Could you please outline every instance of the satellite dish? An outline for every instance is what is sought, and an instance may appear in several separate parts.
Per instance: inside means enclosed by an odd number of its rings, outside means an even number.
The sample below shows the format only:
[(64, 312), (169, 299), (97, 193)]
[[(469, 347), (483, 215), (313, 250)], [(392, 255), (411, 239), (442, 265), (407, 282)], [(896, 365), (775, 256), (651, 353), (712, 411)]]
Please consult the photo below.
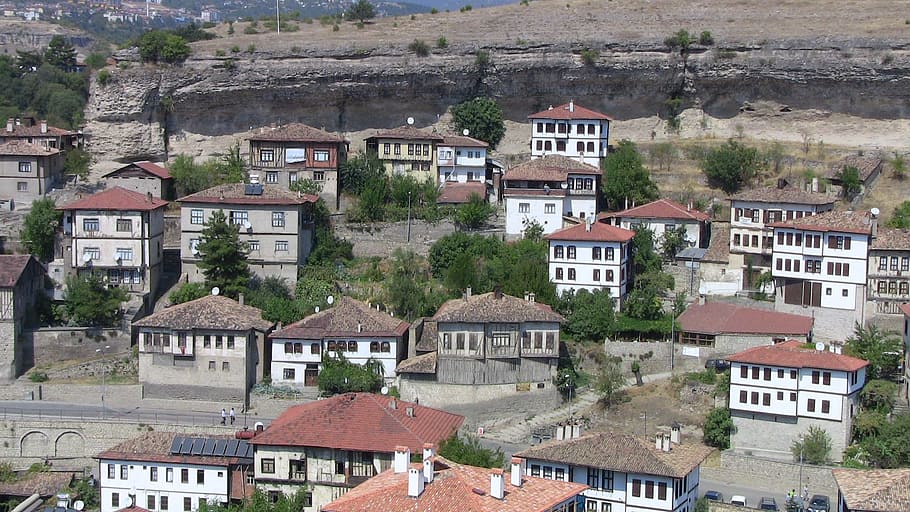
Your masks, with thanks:
[(319, 306), (315, 306), (314, 311), (316, 313), (320, 312), (320, 308)]
[(825, 347), (824, 343), (820, 342), (817, 342), (815, 345), (816, 350), (819, 351), (824, 351)]
[(389, 389), (387, 386), (383, 386), (380, 391), (381, 394), (383, 395), (387, 395), (389, 391)]
[(73, 505), (73, 508), (78, 511), (80, 511), (84, 510), (85, 506), (84, 502), (81, 500), (76, 500)]
[(82, 257), (82, 260), (87, 263), (91, 261), (92, 260), (92, 256), (91, 253), (84, 253)]
[(211, 294), (214, 296), (218, 296), (220, 293), (220, 288), (216, 286), (211, 289)]
[(252, 227), (251, 223), (248, 221), (244, 221), (243, 224), (243, 228), (247, 230), (250, 230)]
[(465, 128), (462, 132), (464, 136), (468, 136), (470, 132), (469, 130)]
[(565, 183), (561, 183), (560, 187), (564, 190), (566, 190), (568, 188), (568, 184), (564, 182)]
[(331, 295), (326, 298), (326, 300), (327, 304), (331, 305), (333, 304), (335, 300), (333, 296)]
[(878, 217), (880, 214), (880, 209), (876, 207), (873, 207), (870, 211), (871, 215), (874, 217)]
[(408, 117), (407, 120), (407, 124), (409, 125), (413, 125), (415, 121), (413, 117)]

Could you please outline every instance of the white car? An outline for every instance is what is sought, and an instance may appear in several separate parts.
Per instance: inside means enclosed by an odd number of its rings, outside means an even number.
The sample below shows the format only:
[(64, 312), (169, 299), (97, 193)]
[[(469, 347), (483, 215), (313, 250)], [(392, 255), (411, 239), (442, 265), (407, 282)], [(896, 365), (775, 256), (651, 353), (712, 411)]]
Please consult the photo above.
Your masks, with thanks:
[(744, 496), (738, 495), (734, 495), (731, 499), (730, 504), (739, 506), (746, 507), (747, 505), (746, 497)]

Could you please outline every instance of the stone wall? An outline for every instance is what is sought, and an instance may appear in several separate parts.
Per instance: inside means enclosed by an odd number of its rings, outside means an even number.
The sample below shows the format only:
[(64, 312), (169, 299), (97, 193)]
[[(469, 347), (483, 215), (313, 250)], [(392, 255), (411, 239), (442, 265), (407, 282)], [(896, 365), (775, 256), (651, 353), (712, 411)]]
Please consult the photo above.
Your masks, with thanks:
[(45, 327), (34, 330), (24, 331), (23, 338), (26, 344), (32, 346), (34, 351), (34, 365), (38, 367), (68, 360), (76, 360), (95, 359), (99, 357), (95, 350), (103, 347), (110, 346), (105, 352), (105, 357), (110, 357), (129, 354), (131, 342), (130, 333), (116, 329), (76, 328), (62, 327)]
[[(336, 219), (333, 225), (335, 235), (354, 244), (354, 255), (360, 257), (390, 257), (396, 248), (410, 249), (421, 255), (427, 255), (430, 248), (435, 241), (442, 237), (455, 232), (455, 225), (448, 219), (444, 219), (435, 224), (420, 220), (412, 220), (410, 242), (407, 236), (407, 221), (388, 223), (362, 224), (349, 224)], [(504, 231), (501, 227), (493, 230), (483, 231), (479, 233), (504, 236)], [(498, 220), (494, 218), (493, 222), (498, 224)]]
[(674, 285), (673, 294), (683, 293), (688, 297), (698, 296), (699, 292), (701, 279), (700, 273), (698, 268), (693, 269), (688, 266), (689, 262), (688, 261), (678, 264), (664, 265), (663, 270), (671, 275), (674, 279)]
[(804, 417), (799, 417), (798, 424), (795, 417), (745, 413), (740, 411), (732, 411), (732, 418), (735, 432), (731, 435), (731, 450), (739, 454), (760, 456), (773, 459), (792, 460), (790, 449), (791, 443), (801, 435), (806, 433), (810, 427), (815, 426), (824, 430), (830, 435), (832, 443), (831, 457), (835, 460), (840, 460), (849, 438), (849, 422), (843, 422)]
[(457, 384), (441, 384), (434, 381), (429, 381), (401, 378), (398, 384), (401, 400), (412, 401), (418, 400), (421, 405), (445, 409), (449, 406), (456, 405), (462, 405), (510, 397), (517, 397), (522, 398), (542, 396), (548, 400), (559, 395), (554, 385), (546, 383), (544, 388), (539, 389), (535, 386), (523, 387), (522, 383), (514, 384), (461, 385)]
[[(623, 358), (623, 368), (628, 369), (633, 361), (639, 362), (642, 374), (646, 375), (666, 372), (670, 370), (670, 361), (671, 343), (666, 341), (658, 342), (639, 342), (613, 341), (607, 340), (604, 344), (604, 349), (607, 356)], [(683, 355), (682, 345), (674, 344), (673, 370), (690, 371), (703, 369), (704, 361), (709, 356), (703, 351), (696, 357)]]

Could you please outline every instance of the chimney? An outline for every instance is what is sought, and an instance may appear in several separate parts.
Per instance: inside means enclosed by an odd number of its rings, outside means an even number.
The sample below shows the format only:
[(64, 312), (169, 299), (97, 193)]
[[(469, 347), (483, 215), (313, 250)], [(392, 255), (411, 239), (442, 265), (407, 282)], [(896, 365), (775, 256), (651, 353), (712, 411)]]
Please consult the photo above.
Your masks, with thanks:
[(467, 286), (465, 294), (467, 298), (470, 298), (472, 295), (472, 288)]
[(661, 450), (665, 452), (670, 452), (671, 450), (671, 445), (670, 436), (667, 434), (661, 434)]
[(282, 329), (283, 325), (284, 324), (280, 321), (278, 321), (276, 327), (275, 332), (279, 331)]
[(431, 483), (434, 479), (434, 464), (432, 458), (425, 458), (423, 461), (423, 478), (426, 483)]
[(592, 222), (590, 222), (586, 220), (585, 223), (585, 230), (586, 232), (590, 232), (592, 229)]
[(363, 327), (361, 323), (358, 323), (357, 326), (357, 331), (358, 333), (362, 333), (363, 329)]
[(574, 100), (570, 100), (569, 105), (569, 112), (574, 112)]
[(819, 181), (817, 177), (813, 177), (815, 178), (812, 178), (811, 187), (811, 191), (814, 192), (818, 192), (819, 190)]
[[(655, 439), (655, 448), (661, 451), (662, 447), (662, 433), (657, 433)], [(396, 455), (397, 457), (397, 452)]]
[(530, 301), (530, 292), (526, 291), (525, 291), (524, 295), (524, 299), (527, 301)]
[(577, 423), (575, 423), (570, 426), (571, 430), (571, 438), (574, 439), (579, 438), (581, 434), (581, 426)]
[(530, 292), (532, 293), (529, 293), (529, 302), (533, 303), (536, 302), (536, 295), (534, 292)]
[(671, 443), (680, 444), (681, 429), (681, 425), (675, 421), (671, 426), (670, 439)]
[(238, 301), (240, 305), (244, 305), (245, 301), (245, 298), (243, 293), (239, 293), (238, 296)]
[(878, 220), (879, 212), (880, 212), (878, 208), (873, 208), (870, 213), (870, 221), (871, 237), (875, 238), (877, 236)]
[(504, 493), (503, 470), (500, 468), (494, 468), (491, 473), (490, 478), (490, 495), (495, 498), (500, 500), (504, 499)]
[(393, 466), (394, 468), (394, 473), (403, 473), (407, 472), (410, 459), (410, 451), (408, 447), (402, 446), (396, 446), (394, 456)]
[(421, 495), (424, 489), (424, 480), (420, 470), (416, 468), (410, 468), (408, 471), (408, 497), (417, 498)]
[(406, 414), (407, 416), (412, 418), (415, 417), (415, 412), (414, 407), (410, 407), (410, 406), (406, 408)]
[(8, 118), (6, 129), (7, 132), (10, 133), (14, 131), (14, 119), (12, 118)]
[(556, 440), (559, 441), (565, 440), (565, 427), (563, 424), (559, 424), (557, 425), (556, 426)]
[(522, 459), (514, 456), (511, 460), (510, 482), (513, 487), (521, 487), (523, 478), (522, 477)]
[(429, 443), (424, 443), (422, 456), (424, 461), (431, 459), (434, 455), (434, 448), (433, 444)]
[(47, 133), (48, 129), (48, 127), (47, 120), (43, 119), (40, 122), (40, 133), (45, 134)]
[(502, 291), (501, 286), (497, 285), (494, 288), (494, 298), (497, 299), (501, 299), (502, 297)]
[(20, 118), (16, 118), (15, 121), (16, 126), (20, 126), (21, 124), (21, 120)]
[(388, 407), (393, 410), (397, 409), (397, 403), (396, 399), (393, 398), (389, 403)]

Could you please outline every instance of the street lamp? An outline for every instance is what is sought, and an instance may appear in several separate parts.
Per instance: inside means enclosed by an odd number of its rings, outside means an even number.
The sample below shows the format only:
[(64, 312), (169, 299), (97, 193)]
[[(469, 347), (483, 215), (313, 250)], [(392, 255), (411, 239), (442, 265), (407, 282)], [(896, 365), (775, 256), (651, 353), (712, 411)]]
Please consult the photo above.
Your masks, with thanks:
[(105, 351), (111, 348), (109, 345), (105, 345), (104, 347), (96, 349), (96, 353), (98, 353), (101, 355), (102, 375), (101, 405), (102, 406), (101, 411), (102, 419), (106, 418), (105, 417), (105, 408), (106, 378), (106, 369), (103, 358)]
[(410, 243), (411, 235), (411, 192), (409, 189), (408, 194), (408, 202), (407, 225), (407, 243)]

